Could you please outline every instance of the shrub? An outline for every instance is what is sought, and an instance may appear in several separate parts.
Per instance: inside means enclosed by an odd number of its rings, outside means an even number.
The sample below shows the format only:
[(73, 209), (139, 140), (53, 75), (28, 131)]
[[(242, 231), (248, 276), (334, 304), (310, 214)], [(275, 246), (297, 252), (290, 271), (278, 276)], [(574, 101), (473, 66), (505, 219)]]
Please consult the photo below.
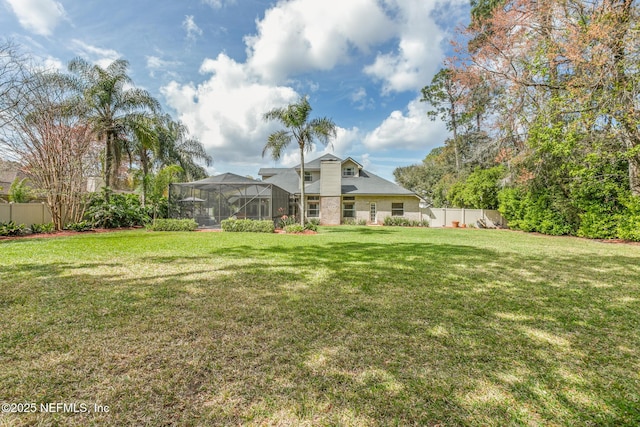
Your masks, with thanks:
[(623, 204), (626, 208), (626, 212), (619, 217), (620, 219), (617, 230), (618, 237), (625, 240), (636, 241), (640, 241), (640, 197), (632, 196), (627, 199), (623, 200)]
[(361, 226), (365, 226), (367, 225), (367, 221), (364, 219), (358, 219), (356, 222), (357, 225)]
[(416, 227), (428, 227), (429, 225), (428, 220), (410, 220), (403, 217), (395, 216), (393, 217), (385, 217), (383, 224), (386, 226), (395, 226)]
[(16, 224), (13, 220), (8, 222), (0, 222), (0, 236), (17, 236), (25, 234), (28, 230), (24, 224)]
[(67, 224), (64, 228), (68, 230), (79, 232), (83, 232), (91, 230), (93, 227), (91, 222), (86, 220), (84, 221), (83, 221), (72, 223)]
[(316, 232), (318, 228), (318, 224), (315, 222), (309, 221), (305, 224), (304, 229), (307, 230), (308, 230)]
[(302, 233), (305, 231), (305, 227), (299, 224), (292, 224), (285, 226), (285, 228), (284, 229), (286, 233)]
[(102, 192), (94, 194), (89, 202), (85, 216), (95, 227), (106, 228), (112, 228), (127, 227), (143, 225), (150, 222), (150, 218), (145, 208), (142, 207), (139, 197), (134, 194), (115, 194), (107, 188), (104, 188)]
[(535, 194), (514, 189), (504, 189), (498, 195), (500, 202), (499, 211), (508, 221), (510, 228), (522, 230), (528, 232), (538, 232), (551, 235), (561, 235), (574, 234), (575, 230), (571, 222), (567, 216), (567, 210), (555, 203), (552, 195), (548, 194)]
[(193, 231), (197, 229), (198, 223), (193, 219), (156, 219), (153, 223), (147, 226), (147, 229), (151, 231)]
[(276, 230), (273, 221), (267, 220), (254, 220), (244, 219), (242, 220), (234, 219), (221, 220), (221, 224), (223, 231), (234, 232), (245, 232), (268, 233), (272, 233)]
[(580, 215), (580, 225), (576, 234), (581, 237), (596, 239), (612, 239), (617, 237), (618, 228), (618, 224), (620, 220), (620, 216), (612, 212), (604, 206), (598, 205), (592, 205), (587, 211)]
[(355, 218), (344, 218), (342, 222), (343, 225), (356, 225), (356, 221)]
[(298, 222), (295, 216), (293, 215), (289, 216), (287, 215), (282, 215), (278, 222), (279, 227), (283, 229), (288, 225), (297, 224)]
[(37, 234), (49, 234), (54, 232), (55, 231), (55, 227), (53, 223), (48, 223), (44, 224), (32, 224), (30, 228), (32, 233)]

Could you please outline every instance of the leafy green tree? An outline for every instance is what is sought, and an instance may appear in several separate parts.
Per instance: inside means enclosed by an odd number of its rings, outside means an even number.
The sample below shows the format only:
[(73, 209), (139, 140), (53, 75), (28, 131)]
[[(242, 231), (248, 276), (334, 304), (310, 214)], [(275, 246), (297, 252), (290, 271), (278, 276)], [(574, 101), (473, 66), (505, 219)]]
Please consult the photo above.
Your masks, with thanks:
[(300, 173), (300, 223), (304, 226), (306, 214), (305, 209), (304, 164), (304, 154), (312, 149), (314, 140), (320, 141), (326, 147), (337, 135), (336, 126), (332, 120), (326, 117), (310, 119), (310, 114), (312, 110), (307, 97), (303, 97), (298, 102), (291, 104), (286, 107), (272, 109), (264, 115), (265, 120), (276, 120), (286, 128), (270, 134), (262, 153), (263, 157), (267, 152), (271, 152), (273, 160), (278, 160), (281, 156), (284, 149), (294, 140), (299, 146), (301, 168)]
[(423, 88), (421, 101), (429, 103), (434, 109), (427, 113), (428, 117), (432, 120), (439, 118), (446, 124), (448, 130), (452, 132), (452, 139), (448, 140), (453, 148), (455, 159), (455, 167), (456, 173), (460, 173), (461, 167), (461, 160), (459, 144), (459, 130), (461, 126), (467, 118), (464, 113), (463, 102), (466, 89), (456, 77), (453, 70), (449, 68), (443, 68), (432, 79), (431, 84)]
[(487, 169), (478, 168), (463, 181), (460, 181), (453, 186), (451, 190), (451, 195), (452, 203), (456, 206), (467, 208), (482, 209), (496, 209), (498, 206), (498, 193), (500, 189), (500, 180), (504, 177), (505, 169), (503, 166), (497, 166)]
[(127, 72), (129, 62), (121, 59), (114, 61), (105, 68), (92, 64), (81, 58), (76, 58), (69, 63), (68, 68), (74, 77), (73, 82), (86, 107), (88, 120), (95, 134), (104, 143), (104, 162), (103, 175), (106, 187), (111, 187), (117, 183), (118, 169), (122, 161), (122, 155), (127, 145), (127, 136), (140, 121), (153, 115), (159, 108), (159, 102), (146, 91), (132, 87), (133, 83)]
[(437, 147), (430, 152), (420, 164), (396, 168), (393, 173), (397, 183), (414, 192), (434, 206), (442, 206), (447, 202), (443, 192), (445, 187), (437, 186), (445, 176), (455, 175), (455, 171), (450, 161), (449, 154), (444, 147)]

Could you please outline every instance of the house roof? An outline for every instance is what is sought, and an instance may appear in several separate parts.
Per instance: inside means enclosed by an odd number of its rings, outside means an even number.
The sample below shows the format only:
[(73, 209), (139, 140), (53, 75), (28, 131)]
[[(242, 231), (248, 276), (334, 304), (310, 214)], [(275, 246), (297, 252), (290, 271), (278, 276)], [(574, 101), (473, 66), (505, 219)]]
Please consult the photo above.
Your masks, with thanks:
[(261, 183), (261, 181), (231, 173), (226, 173), (218, 175), (187, 183), (180, 183), (174, 185), (180, 185), (191, 186), (201, 184), (257, 184)]
[(261, 176), (266, 177), (275, 175), (284, 171), (288, 169), (289, 168), (260, 168), (258, 174)]
[(7, 161), (0, 159), (0, 187), (2, 187), (0, 190), (0, 194), (8, 194), (11, 186), (13, 182), (17, 179), (22, 179), (28, 176), (23, 172), (18, 164), (13, 162)]
[[(341, 177), (341, 193), (347, 195), (391, 195), (418, 196), (414, 193), (398, 185), (361, 168), (361, 165), (350, 158), (343, 160), (331, 154), (326, 154), (318, 158), (309, 162), (305, 163), (305, 170), (313, 170), (316, 166), (319, 171), (321, 161), (326, 160), (340, 161), (342, 163), (350, 160), (360, 167), (359, 177)], [(299, 165), (289, 169), (278, 169), (280, 172), (265, 178), (264, 182), (272, 183), (292, 194), (299, 194), (300, 176), (296, 169), (299, 169)], [(308, 194), (320, 194), (320, 180), (305, 185), (305, 192)]]
[(280, 169), (280, 172), (271, 176), (265, 178), (263, 182), (271, 183), (292, 194), (300, 193), (300, 176), (297, 171), (293, 167), (288, 169)]
[[(311, 161), (305, 163), (305, 170), (308, 171), (317, 170), (318, 172), (321, 168), (321, 163), (324, 161), (338, 161), (342, 164), (348, 161), (350, 161), (357, 165), (360, 170), (364, 167), (352, 158), (350, 157), (344, 160), (332, 154), (328, 153), (324, 155)], [(300, 164), (295, 166), (295, 170), (300, 170)], [(279, 169), (274, 168), (273, 171), (277, 171)]]
[[(322, 161), (332, 160), (335, 161), (341, 161), (343, 160), (331, 154), (326, 154), (322, 156), (311, 161), (305, 163), (305, 170), (311, 171), (312, 170), (320, 170)], [(300, 164), (295, 166), (296, 171), (300, 169)]]

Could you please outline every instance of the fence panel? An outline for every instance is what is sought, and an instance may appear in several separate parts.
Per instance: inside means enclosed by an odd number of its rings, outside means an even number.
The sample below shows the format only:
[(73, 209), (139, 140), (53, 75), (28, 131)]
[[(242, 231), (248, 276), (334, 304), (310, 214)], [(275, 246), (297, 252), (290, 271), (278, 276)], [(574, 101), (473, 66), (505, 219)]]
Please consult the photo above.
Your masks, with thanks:
[(474, 209), (448, 208), (425, 208), (423, 212), (424, 217), (429, 220), (430, 227), (450, 227), (456, 222), (470, 226), (479, 226), (479, 224), (484, 223), (486, 227), (492, 228), (495, 227), (507, 227), (507, 222), (498, 211), (494, 210)]
[(4, 222), (13, 221), (17, 224), (24, 224), (28, 226), (35, 224), (43, 224), (52, 222), (52, 217), (47, 205), (44, 203), (2, 203), (0, 206), (0, 222)]
[(6, 222), (10, 221), (11, 217), (11, 205), (7, 203), (0, 203), (0, 222)]

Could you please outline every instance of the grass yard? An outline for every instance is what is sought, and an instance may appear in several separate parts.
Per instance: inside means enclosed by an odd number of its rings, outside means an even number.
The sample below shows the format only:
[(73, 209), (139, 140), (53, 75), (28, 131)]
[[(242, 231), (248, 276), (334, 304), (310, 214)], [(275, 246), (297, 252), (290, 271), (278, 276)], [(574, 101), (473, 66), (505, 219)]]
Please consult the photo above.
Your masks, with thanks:
[(223, 233), (170, 233), (131, 231), (57, 238), (0, 241), (0, 403), (36, 404), (35, 413), (0, 413), (1, 426), (40, 425), (186, 425), (503, 426), (508, 425), (549, 426), (631, 426), (640, 424), (640, 246), (548, 237), (506, 231), (335, 227), (322, 229), (318, 235), (270, 235)]

